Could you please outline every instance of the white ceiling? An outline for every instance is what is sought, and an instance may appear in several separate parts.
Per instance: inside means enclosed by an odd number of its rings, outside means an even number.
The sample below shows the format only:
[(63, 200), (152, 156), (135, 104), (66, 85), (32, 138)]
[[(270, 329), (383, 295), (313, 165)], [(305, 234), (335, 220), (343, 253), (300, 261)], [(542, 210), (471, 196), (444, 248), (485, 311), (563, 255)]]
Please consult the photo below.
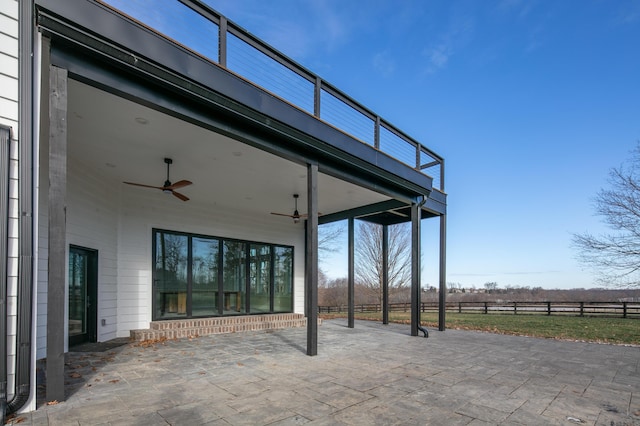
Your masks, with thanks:
[[(152, 185), (162, 186), (166, 178), (165, 157), (173, 158), (170, 181), (189, 180), (194, 184), (178, 191), (191, 198), (190, 203), (212, 203), (257, 214), (268, 214), (272, 211), (290, 213), (293, 209), (293, 193), (300, 193), (299, 208), (301, 214), (306, 211), (306, 190), (307, 180), (305, 167), (240, 142), (71, 79), (68, 88), (68, 109), (69, 155), (72, 159), (83, 162), (89, 169), (96, 170), (114, 185), (122, 185), (125, 191), (154, 191), (149, 189), (123, 185), (123, 180)], [(319, 211), (326, 214), (387, 200), (389, 197), (320, 173), (318, 184)], [(171, 202), (183, 202), (171, 196)], [(159, 191), (157, 197), (167, 197)]]

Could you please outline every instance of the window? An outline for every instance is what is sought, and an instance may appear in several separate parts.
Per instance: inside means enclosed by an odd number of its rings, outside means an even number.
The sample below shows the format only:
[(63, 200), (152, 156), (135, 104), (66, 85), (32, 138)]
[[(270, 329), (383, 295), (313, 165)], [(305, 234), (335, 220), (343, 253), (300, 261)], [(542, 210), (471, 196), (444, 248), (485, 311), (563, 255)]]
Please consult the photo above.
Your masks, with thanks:
[(293, 312), (293, 247), (188, 234), (154, 229), (153, 234), (153, 319), (168, 319), (278, 312)]
[(263, 313), (272, 311), (271, 306), (271, 296), (272, 292), (271, 287), (272, 279), (271, 268), (272, 262), (271, 255), (272, 253), (271, 246), (262, 244), (250, 244), (250, 255), (249, 261), (250, 269), (250, 291), (251, 313)]
[(192, 280), (191, 303), (193, 316), (209, 316), (218, 314), (218, 294), (219, 246), (219, 240), (215, 239), (200, 237), (192, 237), (192, 264), (191, 269)]
[(273, 312), (293, 312), (293, 271), (292, 267), (293, 263), (293, 248), (289, 247), (274, 247), (274, 305)]
[(224, 259), (223, 263), (224, 267), (223, 273), (224, 287), (224, 313), (241, 313), (245, 311), (246, 291), (246, 243), (238, 241), (224, 241)]

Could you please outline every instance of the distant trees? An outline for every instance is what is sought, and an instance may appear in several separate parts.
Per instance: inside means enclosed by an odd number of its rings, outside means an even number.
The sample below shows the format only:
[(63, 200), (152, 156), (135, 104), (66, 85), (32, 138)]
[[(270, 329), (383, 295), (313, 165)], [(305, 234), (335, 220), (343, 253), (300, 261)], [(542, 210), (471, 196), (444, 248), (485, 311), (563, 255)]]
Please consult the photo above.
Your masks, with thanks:
[(640, 287), (640, 141), (631, 153), (631, 157), (626, 163), (610, 171), (608, 182), (609, 188), (600, 190), (595, 198), (595, 211), (612, 231), (607, 234), (595, 236), (588, 233), (573, 235), (573, 245), (578, 251), (578, 258), (582, 263), (591, 268), (598, 274), (598, 280), (601, 284), (625, 288)]
[(497, 282), (486, 282), (484, 285), (485, 289), (490, 293), (498, 288)]
[(346, 304), (347, 298), (347, 278), (339, 278), (333, 280), (327, 281), (325, 285), (319, 288), (319, 306), (338, 306)]

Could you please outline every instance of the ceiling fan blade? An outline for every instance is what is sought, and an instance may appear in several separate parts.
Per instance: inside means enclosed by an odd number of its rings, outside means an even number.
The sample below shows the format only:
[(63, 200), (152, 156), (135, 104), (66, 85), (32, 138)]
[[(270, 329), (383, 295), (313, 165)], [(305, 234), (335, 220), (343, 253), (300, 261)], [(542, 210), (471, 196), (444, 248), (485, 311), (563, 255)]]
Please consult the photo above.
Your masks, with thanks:
[(192, 182), (187, 180), (181, 180), (165, 188), (172, 190), (181, 188), (192, 184)]
[(129, 185), (130, 185), (148, 188), (158, 189), (162, 190), (166, 188), (162, 187), (156, 186), (130, 182), (122, 182)]
[(275, 215), (288, 217), (292, 218), (296, 217), (294, 215), (286, 214), (281, 213), (271, 212), (272, 215)]
[(182, 194), (175, 191), (172, 191), (172, 194), (176, 197), (183, 201), (188, 201), (189, 199), (188, 197)]

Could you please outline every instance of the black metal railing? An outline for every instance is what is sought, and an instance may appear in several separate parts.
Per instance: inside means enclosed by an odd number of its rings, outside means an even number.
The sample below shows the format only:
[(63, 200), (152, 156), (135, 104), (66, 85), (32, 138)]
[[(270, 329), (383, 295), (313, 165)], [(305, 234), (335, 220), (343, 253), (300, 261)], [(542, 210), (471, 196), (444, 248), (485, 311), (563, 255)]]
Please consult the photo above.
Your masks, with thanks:
[(267, 44), (200, 1), (194, 0), (141, 0), (134, 2), (127, 0), (98, 0), (146, 26), (153, 31), (191, 51), (221, 66), (315, 117), (419, 171), (433, 179), (433, 188), (444, 192), (444, 159), (332, 85)]

